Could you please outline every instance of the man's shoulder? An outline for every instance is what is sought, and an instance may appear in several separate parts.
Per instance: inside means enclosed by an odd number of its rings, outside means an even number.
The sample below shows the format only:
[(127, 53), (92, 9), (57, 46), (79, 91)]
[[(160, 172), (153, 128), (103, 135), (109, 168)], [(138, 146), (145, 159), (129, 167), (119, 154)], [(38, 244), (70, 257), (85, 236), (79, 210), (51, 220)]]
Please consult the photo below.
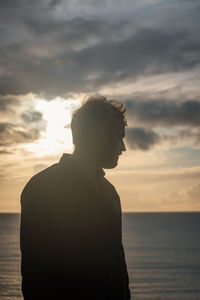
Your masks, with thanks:
[(59, 163), (55, 163), (47, 168), (32, 176), (28, 182), (26, 184), (22, 192), (22, 195), (30, 191), (37, 190), (39, 191), (44, 190), (49, 190), (49, 191), (62, 182), (63, 182), (64, 180), (66, 185), (67, 183), (71, 177), (72, 171), (72, 169), (69, 164), (69, 166), (63, 166), (63, 165)]
[(22, 192), (22, 195), (26, 194), (32, 191), (40, 186), (42, 186), (42, 182), (43, 184), (49, 177), (49, 179), (51, 178), (53, 173), (55, 173), (57, 168), (57, 164), (53, 164), (55, 165), (50, 166), (47, 168), (39, 172), (31, 177), (26, 184)]
[(62, 168), (60, 164), (58, 163), (56, 163), (52, 165), (43, 170), (32, 176), (32, 179), (31, 177), (30, 182), (34, 184), (35, 183), (44, 181), (49, 180), (47, 181), (56, 179), (58, 175), (62, 173)]

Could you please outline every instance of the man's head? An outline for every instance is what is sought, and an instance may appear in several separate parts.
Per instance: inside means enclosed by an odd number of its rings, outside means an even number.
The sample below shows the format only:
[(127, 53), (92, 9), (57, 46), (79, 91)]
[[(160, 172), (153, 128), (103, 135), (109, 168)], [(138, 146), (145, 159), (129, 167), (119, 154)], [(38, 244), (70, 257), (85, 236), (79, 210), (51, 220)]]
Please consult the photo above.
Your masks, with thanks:
[(99, 165), (104, 168), (114, 168), (117, 164), (119, 156), (122, 152), (126, 150), (123, 140), (125, 136), (125, 127), (127, 124), (125, 117), (126, 108), (123, 104), (113, 100), (108, 101), (107, 98), (100, 95), (96, 95), (88, 98), (83, 103), (80, 108), (73, 113), (71, 126), (73, 138), (73, 142), (76, 148), (82, 151), (87, 151), (91, 158), (96, 160)]

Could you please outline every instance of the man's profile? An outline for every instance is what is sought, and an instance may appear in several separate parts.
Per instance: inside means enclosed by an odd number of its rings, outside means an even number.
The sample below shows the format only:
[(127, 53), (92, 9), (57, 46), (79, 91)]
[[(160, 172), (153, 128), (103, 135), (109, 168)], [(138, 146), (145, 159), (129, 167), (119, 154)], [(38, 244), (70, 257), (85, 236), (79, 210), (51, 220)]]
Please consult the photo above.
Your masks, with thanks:
[(22, 257), (21, 263), (22, 281), (22, 291), (25, 300), (34, 299), (86, 299), (90, 300), (101, 299), (126, 300), (130, 299), (128, 276), (122, 240), (121, 210), (120, 199), (114, 187), (104, 176), (103, 168), (113, 168), (117, 166), (119, 157), (125, 149), (124, 141), (126, 121), (124, 104), (113, 101), (109, 101), (104, 97), (99, 95), (91, 97), (83, 103), (81, 107), (74, 112), (71, 124), (73, 140), (75, 148), (73, 154), (63, 154), (59, 162), (32, 177), (23, 190), (21, 197), (21, 221), (20, 242)]

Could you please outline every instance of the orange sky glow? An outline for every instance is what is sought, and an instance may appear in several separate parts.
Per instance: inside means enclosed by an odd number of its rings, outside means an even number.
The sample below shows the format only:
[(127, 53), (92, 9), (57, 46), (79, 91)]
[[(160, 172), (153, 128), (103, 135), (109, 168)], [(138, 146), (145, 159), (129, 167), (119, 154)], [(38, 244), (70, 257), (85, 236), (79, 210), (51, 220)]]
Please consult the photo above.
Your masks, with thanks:
[[(122, 207), (123, 211), (200, 211), (200, 206), (199, 198), (200, 188), (199, 180), (200, 172), (200, 168), (197, 157), (196, 164), (189, 150), (188, 154), (174, 150), (186, 147), (188, 143), (188, 140), (180, 142), (174, 145), (172, 141), (166, 140), (153, 147), (147, 151), (139, 149), (131, 149), (127, 144), (127, 150), (119, 160), (119, 165), (114, 170), (105, 170), (107, 178), (115, 185), (121, 197)], [(35, 127), (40, 129), (40, 135), (36, 140), (30, 141), (18, 141), (19, 137), (13, 133), (12, 137), (16, 142), (8, 146), (9, 152), (1, 156), (1, 173), (0, 190), (1, 194), (0, 211), (5, 212), (20, 212), (20, 194), (25, 184), (32, 175), (54, 163), (56, 163), (64, 152), (71, 153), (73, 148), (70, 124), (72, 112), (79, 106), (83, 95), (75, 95), (70, 99), (66, 99), (58, 97), (49, 101), (40, 98), (33, 94), (28, 94), (16, 97), (20, 102), (7, 117), (4, 113), (4, 121), (7, 123), (12, 116), (18, 119), (19, 132), (21, 127), (20, 115), (25, 111), (31, 110), (41, 113), (43, 119), (27, 124), (31, 132)], [(184, 160), (187, 154), (187, 161)]]

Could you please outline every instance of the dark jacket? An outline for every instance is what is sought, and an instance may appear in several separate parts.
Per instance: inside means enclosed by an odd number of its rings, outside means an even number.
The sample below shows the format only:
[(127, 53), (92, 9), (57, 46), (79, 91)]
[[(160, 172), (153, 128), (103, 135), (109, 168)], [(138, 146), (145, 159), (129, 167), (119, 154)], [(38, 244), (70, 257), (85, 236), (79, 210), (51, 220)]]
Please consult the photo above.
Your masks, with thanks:
[(95, 184), (75, 165), (69, 155), (65, 154), (59, 162), (32, 177), (23, 190), (21, 198), (21, 226), (20, 241), (22, 257), (21, 265), (22, 279), (22, 291), (25, 299), (47, 299), (51, 297), (55, 299), (114, 299), (126, 300), (131, 298), (128, 286), (128, 277), (122, 241), (121, 222), (121, 209), (119, 197), (114, 187), (104, 177), (102, 173), (98, 175)]

